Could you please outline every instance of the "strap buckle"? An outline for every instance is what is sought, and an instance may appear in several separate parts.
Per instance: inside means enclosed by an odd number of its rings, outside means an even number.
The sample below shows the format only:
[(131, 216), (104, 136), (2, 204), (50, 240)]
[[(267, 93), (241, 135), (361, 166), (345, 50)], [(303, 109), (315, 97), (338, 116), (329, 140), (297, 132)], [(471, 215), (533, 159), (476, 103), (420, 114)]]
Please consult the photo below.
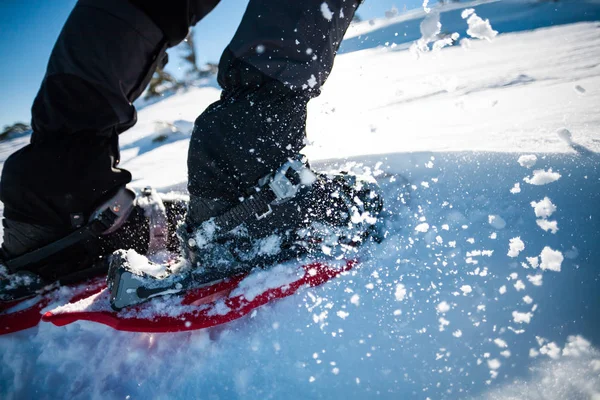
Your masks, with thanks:
[(277, 170), (269, 183), (270, 188), (276, 197), (272, 204), (280, 204), (294, 197), (302, 186), (309, 186), (316, 180), (316, 176), (314, 174), (307, 166), (304, 162), (296, 159), (287, 159), (289, 160)]

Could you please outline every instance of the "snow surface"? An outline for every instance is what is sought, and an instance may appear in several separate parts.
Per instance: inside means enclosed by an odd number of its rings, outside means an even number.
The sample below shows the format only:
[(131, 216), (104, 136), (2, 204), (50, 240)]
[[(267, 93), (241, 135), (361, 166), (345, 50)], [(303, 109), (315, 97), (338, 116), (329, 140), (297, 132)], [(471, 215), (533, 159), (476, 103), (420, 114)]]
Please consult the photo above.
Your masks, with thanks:
[[(0, 398), (244, 398), (383, 398), (596, 399), (600, 394), (600, 274), (600, 208), (600, 147), (598, 109), (600, 102), (600, 3), (562, 0), (558, 2), (488, 1), (427, 7), (439, 14), (442, 32), (465, 35), (469, 25), (460, 15), (468, 7), (500, 34), (491, 41), (471, 39), (469, 47), (451, 46), (418, 55), (405, 50), (422, 36), (420, 26), (426, 13), (421, 9), (391, 18), (357, 24), (349, 33), (322, 95), (309, 104), (307, 153), (316, 169), (328, 170), (347, 162), (361, 163), (377, 173), (387, 208), (386, 241), (363, 248), (361, 266), (322, 286), (300, 290), (296, 295), (274, 302), (224, 326), (200, 331), (168, 334), (122, 333), (94, 323), (78, 322), (61, 328), (45, 323), (33, 329), (0, 337)], [(211, 86), (186, 90), (140, 110), (138, 125), (121, 136), (122, 166), (133, 172), (135, 188), (150, 185), (162, 191), (186, 189), (186, 153), (194, 118), (219, 96), (219, 90)], [(296, 279), (291, 269), (281, 266), (271, 280), (262, 275), (253, 277), (257, 285), (285, 284)], [(27, 136), (0, 143), (0, 161), (27, 142)], [(547, 198), (553, 203), (552, 221), (536, 216), (535, 205)], [(539, 229), (538, 220), (561, 224), (555, 233)], [(520, 165), (521, 156), (535, 156), (535, 171)], [(167, 312), (171, 299), (155, 300), (156, 307)], [(515, 243), (515, 258), (506, 254), (514, 237), (524, 244)], [(550, 27), (551, 22), (593, 21)], [(152, 141), (163, 134), (167, 140)]]

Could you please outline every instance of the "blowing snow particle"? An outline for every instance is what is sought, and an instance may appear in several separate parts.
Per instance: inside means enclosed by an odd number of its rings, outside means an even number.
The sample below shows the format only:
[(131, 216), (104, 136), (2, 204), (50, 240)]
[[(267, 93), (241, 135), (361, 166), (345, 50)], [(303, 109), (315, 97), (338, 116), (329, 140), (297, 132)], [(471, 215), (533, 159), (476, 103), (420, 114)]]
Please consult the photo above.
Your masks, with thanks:
[(501, 366), (501, 362), (499, 360), (495, 359), (492, 359), (487, 361), (488, 367), (493, 370), (497, 370)]
[(519, 157), (518, 162), (522, 167), (529, 168), (533, 167), (536, 164), (537, 160), (537, 156), (533, 155), (523, 155)]
[(510, 257), (517, 257), (521, 251), (525, 249), (525, 247), (524, 242), (519, 238), (521, 237), (516, 237), (509, 240), (509, 250), (507, 254)]
[(474, 38), (480, 39), (484, 39), (490, 41), (497, 36), (498, 32), (492, 29), (489, 20), (484, 20), (478, 16), (474, 12), (468, 17), (467, 23), (469, 27), (467, 31), (468, 35)]
[(498, 215), (489, 215), (488, 218), (488, 223), (493, 227), (496, 229), (502, 229), (506, 227), (506, 223), (505, 220)]
[(533, 315), (531, 312), (523, 313), (516, 311), (512, 311), (513, 321), (516, 323), (522, 324), (520, 323), (525, 323), (529, 324)]
[(542, 251), (540, 255), (541, 262), (540, 267), (543, 270), (549, 270), (557, 272), (561, 272), (561, 265), (564, 258), (560, 251), (551, 249), (550, 247), (546, 246)]
[(530, 203), (534, 210), (536, 217), (541, 218), (547, 218), (551, 216), (557, 209), (557, 208), (551, 201), (548, 197), (543, 197), (545, 198), (537, 202), (533, 201)]
[(547, 170), (549, 171), (543, 170), (537, 170), (533, 171), (533, 177), (525, 177), (523, 180), (527, 183), (533, 185), (543, 185), (551, 183), (557, 181), (561, 176), (560, 174), (552, 171), (552, 169)]
[(333, 17), (333, 14), (329, 8), (327, 3), (325, 2), (324, 1), (321, 5), (321, 12), (324, 18), (328, 20), (329, 21), (331, 21)]
[(401, 283), (396, 286), (395, 295), (395, 297), (397, 301), (401, 301), (404, 300), (405, 297), (407, 292), (405, 286)]
[(540, 219), (536, 220), (536, 222), (539, 227), (545, 231), (551, 231), (551, 233), (555, 234), (558, 230), (557, 221), (549, 221), (545, 219)]
[(415, 231), (425, 233), (429, 230), (429, 224), (427, 223), (421, 223), (415, 227)]
[(472, 14), (473, 14), (475, 10), (472, 8), (467, 9), (463, 10), (461, 14), (461, 18), (466, 19)]
[(513, 188), (510, 189), (510, 193), (515, 194), (519, 193), (521, 192), (520, 183), (515, 183), (513, 187)]
[(507, 343), (503, 340), (499, 338), (495, 338), (497, 339), (494, 339), (494, 343), (499, 347), (502, 348), (506, 348), (508, 347)]
[(445, 301), (441, 301), (436, 307), (438, 312), (441, 313), (445, 313), (449, 311), (450, 309), (450, 305)]
[(472, 292), (472, 287), (469, 285), (462, 285), (460, 289), (463, 293), (463, 295), (466, 295)]
[(540, 286), (542, 285), (543, 277), (541, 274), (536, 274), (538, 275), (527, 275), (527, 278), (531, 284), (532, 283), (535, 286)]
[(571, 132), (567, 129), (565, 128), (560, 128), (562, 129), (558, 129), (557, 132), (556, 132), (560, 139), (564, 141), (568, 144), (572, 144), (572, 136)]

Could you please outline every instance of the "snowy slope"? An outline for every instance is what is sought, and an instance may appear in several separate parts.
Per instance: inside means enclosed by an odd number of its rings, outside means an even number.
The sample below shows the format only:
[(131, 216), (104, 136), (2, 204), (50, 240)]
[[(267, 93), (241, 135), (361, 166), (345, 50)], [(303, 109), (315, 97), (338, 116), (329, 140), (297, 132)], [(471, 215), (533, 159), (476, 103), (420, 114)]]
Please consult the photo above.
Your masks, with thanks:
[[(485, 2), (475, 12), (502, 33), (491, 42), (473, 40), (469, 49), (456, 46), (416, 56), (404, 46), (370, 46), (341, 55), (321, 96), (310, 104), (308, 153), (318, 169), (331, 169), (348, 162), (364, 163), (379, 177), (389, 212), (387, 240), (364, 250), (362, 267), (325, 285), (279, 301), (228, 325), (202, 331), (174, 334), (132, 334), (85, 322), (59, 328), (47, 325), (1, 338), (0, 394), (1, 398), (383, 398), (598, 399), (600, 395), (600, 222), (600, 118), (600, 20), (505, 33), (494, 22), (537, 28), (548, 14), (531, 13), (531, 2)], [(193, 119), (219, 95), (218, 90), (210, 87), (189, 90), (140, 110), (138, 124), (121, 138), (123, 167), (134, 172), (136, 188), (149, 184), (162, 189), (185, 189), (187, 148)], [(378, 34), (394, 24), (386, 19), (362, 28), (361, 35)], [(598, 2), (578, 2), (582, 14), (598, 16)], [(2, 160), (26, 140), (18, 139), (0, 146)], [(408, 21), (418, 30), (422, 11), (416, 11)], [(460, 18), (449, 31), (466, 30), (466, 22)], [(534, 7), (567, 7), (575, 1)], [(409, 205), (399, 199), (409, 189)], [(379, 44), (394, 40), (389, 31)], [(486, 15), (484, 7), (493, 7), (496, 13)], [(167, 139), (158, 143), (152, 140), (162, 135)]]

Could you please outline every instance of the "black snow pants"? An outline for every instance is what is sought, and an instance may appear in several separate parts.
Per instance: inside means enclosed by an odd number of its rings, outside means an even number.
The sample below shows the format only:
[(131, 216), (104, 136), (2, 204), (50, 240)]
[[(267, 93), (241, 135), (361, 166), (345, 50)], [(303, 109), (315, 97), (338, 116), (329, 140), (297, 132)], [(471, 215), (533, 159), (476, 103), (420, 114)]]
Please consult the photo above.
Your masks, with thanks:
[[(72, 226), (72, 216), (84, 214), (86, 220), (97, 204), (117, 189), (131, 181), (131, 173), (119, 167), (118, 135), (136, 123), (136, 112), (132, 103), (143, 91), (157, 67), (166, 61), (166, 50), (182, 41), (190, 28), (211, 11), (220, 0), (173, 0), (169, 2), (141, 0), (79, 0), (68, 19), (53, 49), (43, 81), (32, 107), (32, 142), (9, 157), (5, 163), (0, 183), (0, 199), (4, 204), (4, 217), (17, 221), (59, 227)], [(250, 0), (238, 30), (220, 60), (218, 80), (223, 89), (221, 100), (213, 104), (197, 119), (190, 144), (188, 159), (190, 193), (205, 198), (237, 198), (239, 194), (300, 150), (304, 140), (307, 101), (318, 94), (332, 67), (335, 54), (360, 0), (306, 0), (302, 1)]]

